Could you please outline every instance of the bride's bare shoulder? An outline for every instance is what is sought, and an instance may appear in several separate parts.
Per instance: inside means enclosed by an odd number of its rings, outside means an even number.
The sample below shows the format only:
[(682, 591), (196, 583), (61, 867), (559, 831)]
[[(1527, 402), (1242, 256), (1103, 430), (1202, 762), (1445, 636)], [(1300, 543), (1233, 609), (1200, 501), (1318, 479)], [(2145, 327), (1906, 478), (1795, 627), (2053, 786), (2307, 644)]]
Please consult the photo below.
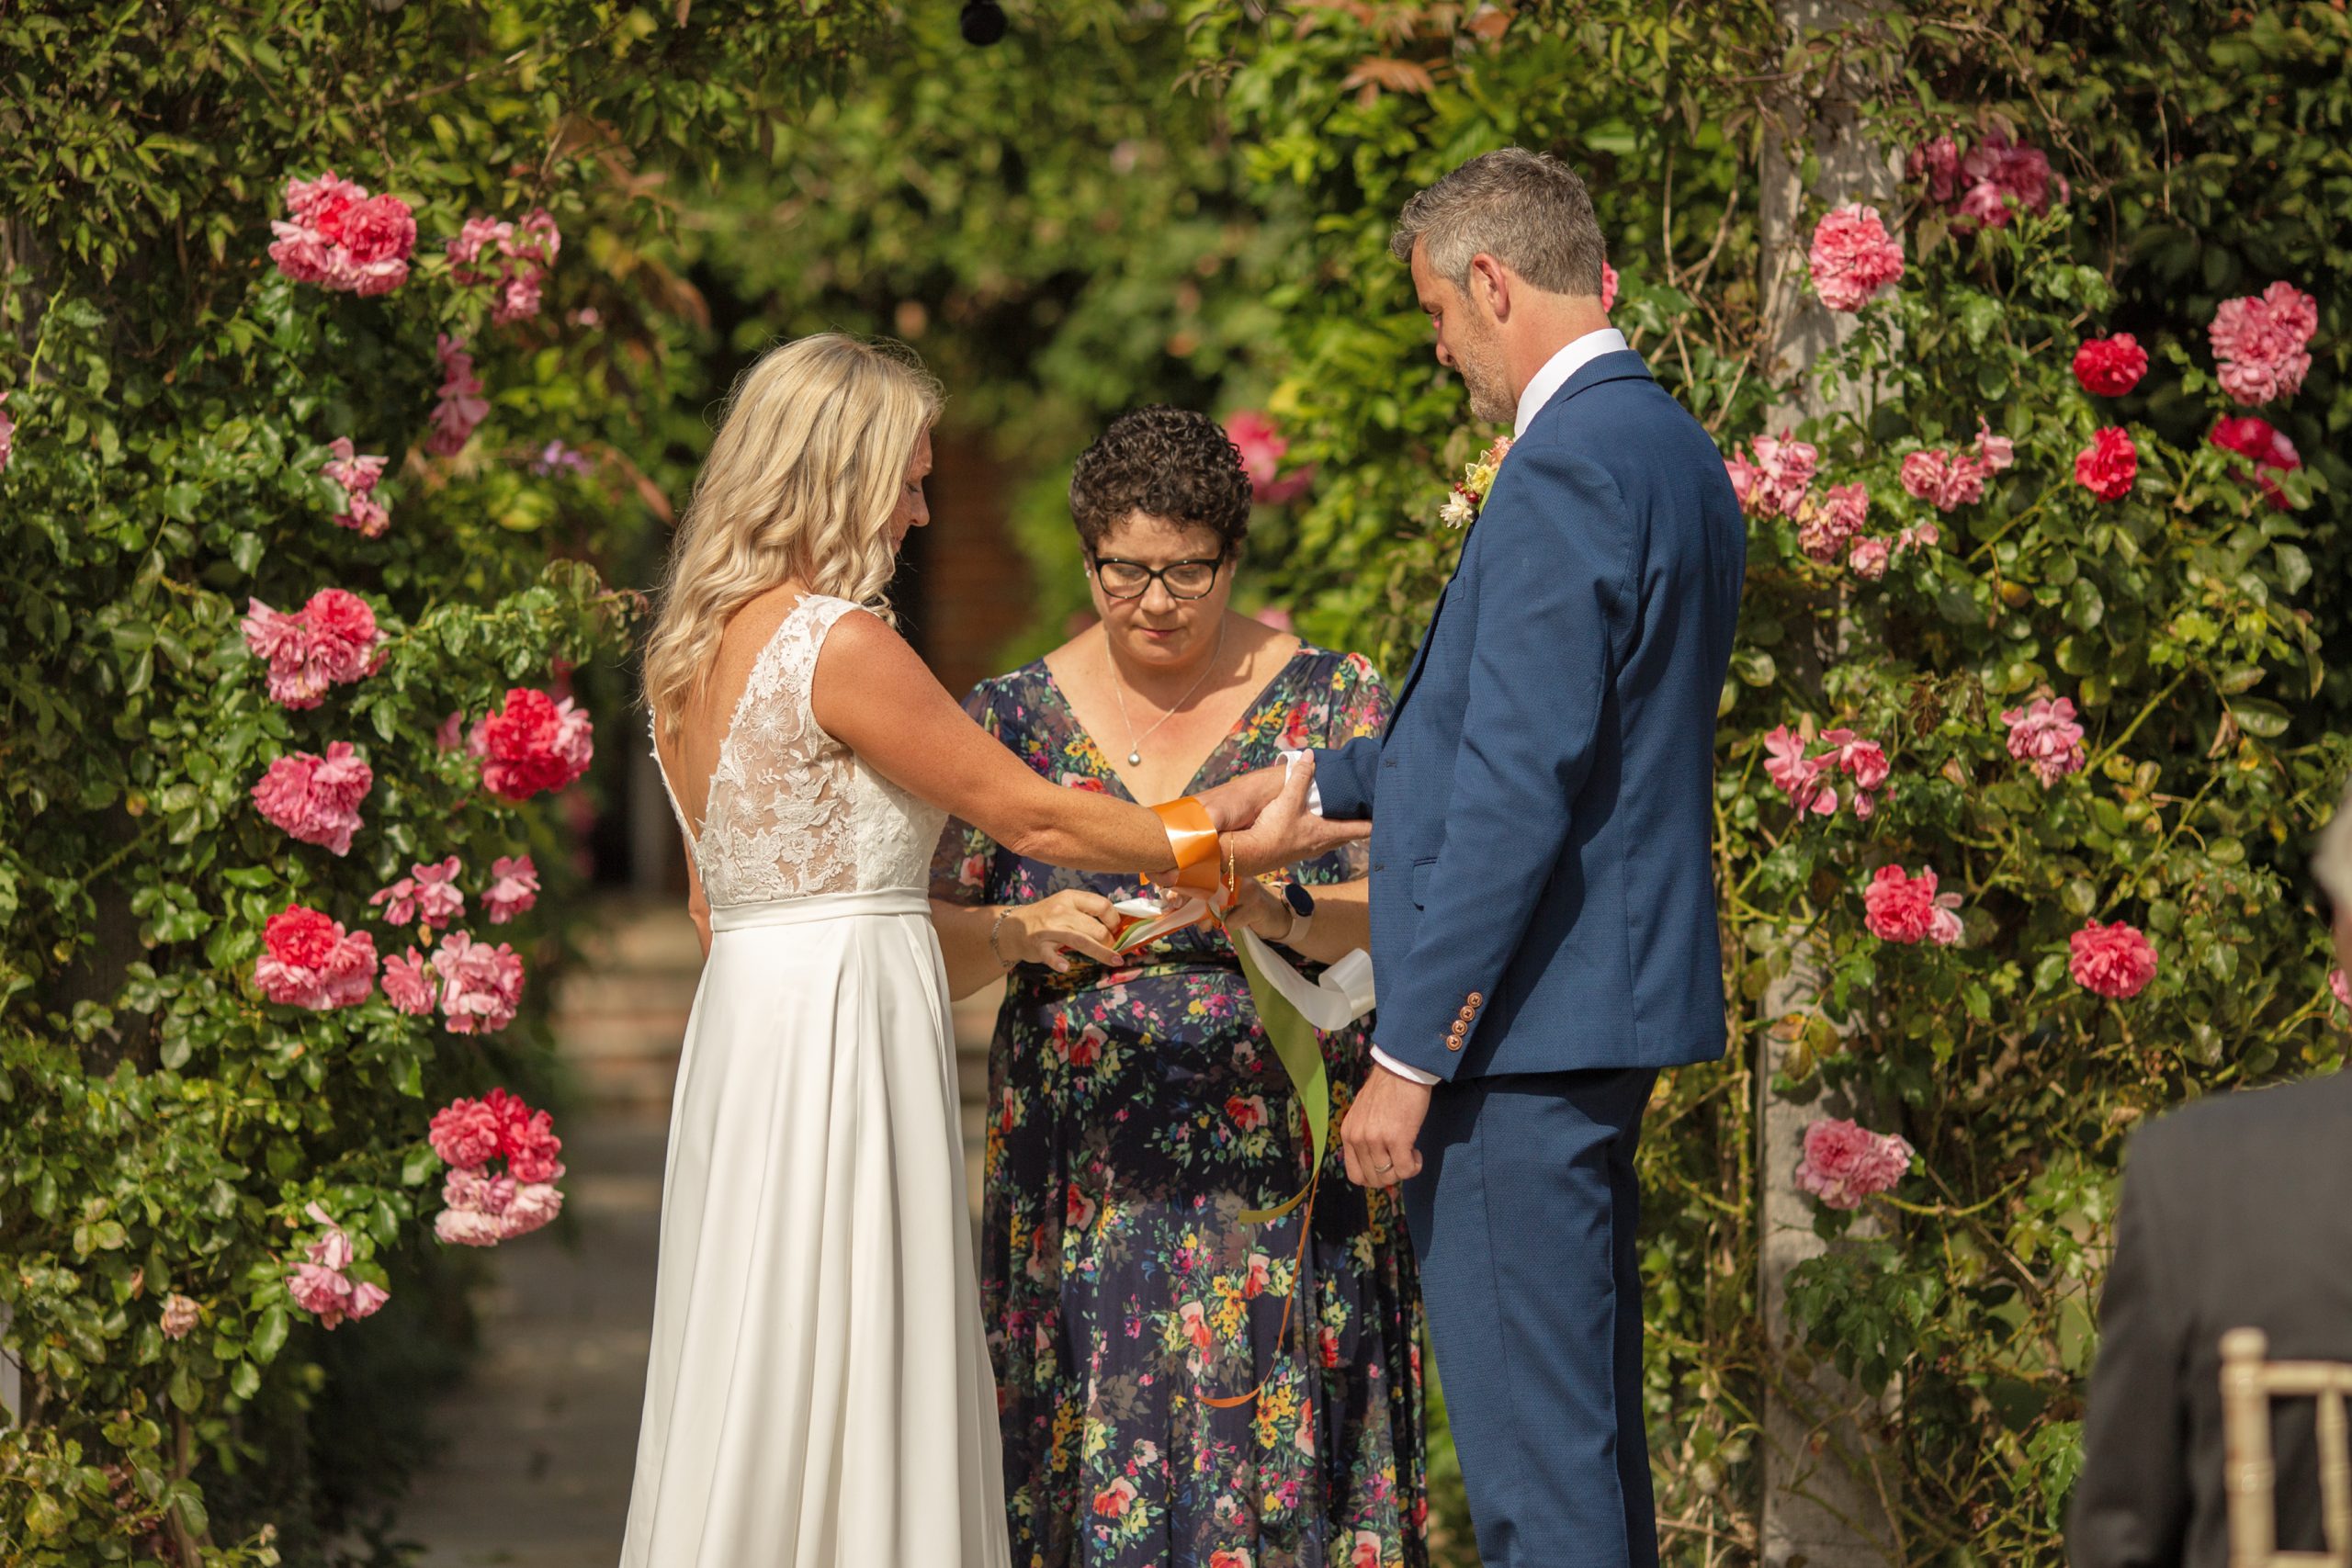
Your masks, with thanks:
[(748, 659), (754, 658), (803, 599), (807, 591), (793, 581), (775, 585), (746, 601), (732, 614), (720, 635), (720, 653), (723, 663), (730, 654)]

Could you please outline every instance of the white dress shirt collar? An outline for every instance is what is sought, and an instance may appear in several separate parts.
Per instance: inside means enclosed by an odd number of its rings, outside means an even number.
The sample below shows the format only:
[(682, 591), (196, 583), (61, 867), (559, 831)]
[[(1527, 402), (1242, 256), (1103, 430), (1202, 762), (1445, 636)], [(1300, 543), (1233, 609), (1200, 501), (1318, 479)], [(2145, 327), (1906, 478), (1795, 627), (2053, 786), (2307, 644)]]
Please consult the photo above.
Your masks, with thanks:
[(1593, 360), (1608, 353), (1625, 351), (1630, 347), (1623, 333), (1611, 326), (1583, 334), (1560, 349), (1541, 368), (1521, 393), (1517, 405), (1514, 436), (1523, 435), (1532, 419), (1576, 373)]

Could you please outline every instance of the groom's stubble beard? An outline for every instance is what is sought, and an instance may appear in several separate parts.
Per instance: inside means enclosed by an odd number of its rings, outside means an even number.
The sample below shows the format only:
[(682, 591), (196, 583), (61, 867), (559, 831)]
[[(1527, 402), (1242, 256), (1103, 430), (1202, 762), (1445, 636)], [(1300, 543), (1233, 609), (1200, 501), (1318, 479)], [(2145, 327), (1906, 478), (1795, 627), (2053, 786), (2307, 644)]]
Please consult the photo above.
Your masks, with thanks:
[(1465, 337), (1453, 345), (1455, 367), (1463, 380), (1473, 416), (1484, 422), (1504, 423), (1516, 420), (1516, 399), (1512, 396), (1503, 364), (1499, 334)]

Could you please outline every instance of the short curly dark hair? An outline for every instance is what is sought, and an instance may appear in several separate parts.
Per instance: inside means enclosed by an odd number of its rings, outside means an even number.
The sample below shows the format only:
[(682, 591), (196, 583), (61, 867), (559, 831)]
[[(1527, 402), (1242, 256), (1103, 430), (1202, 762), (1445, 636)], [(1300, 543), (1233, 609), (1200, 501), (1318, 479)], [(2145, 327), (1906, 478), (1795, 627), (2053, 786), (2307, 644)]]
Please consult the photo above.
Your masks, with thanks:
[(1237, 447), (1215, 419), (1197, 412), (1157, 406), (1133, 410), (1115, 418), (1075, 462), (1069, 491), (1070, 513), (1088, 554), (1098, 551), (1103, 536), (1136, 511), (1174, 524), (1206, 526), (1218, 534), (1225, 555), (1231, 556), (1247, 537), (1253, 490)]

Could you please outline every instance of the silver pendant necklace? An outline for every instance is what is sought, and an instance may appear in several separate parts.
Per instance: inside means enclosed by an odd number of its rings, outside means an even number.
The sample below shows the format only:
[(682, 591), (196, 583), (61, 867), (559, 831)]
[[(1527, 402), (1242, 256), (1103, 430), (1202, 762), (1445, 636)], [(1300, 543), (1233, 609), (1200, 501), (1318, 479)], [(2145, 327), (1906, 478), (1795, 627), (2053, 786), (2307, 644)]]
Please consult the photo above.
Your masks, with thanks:
[(1125, 761), (1129, 766), (1139, 766), (1143, 760), (1140, 749), (1142, 740), (1147, 739), (1188, 703), (1216, 667), (1221, 655), (1224, 623), (1220, 617), (1216, 641), (1210, 660), (1191, 687), (1178, 702), (1165, 712), (1158, 721), (1138, 737), (1136, 733), (1125, 702), (1124, 682), (1120, 678), (1115, 661), (1111, 656), (1107, 633), (1105, 640), (1105, 657), (1112, 674), (1114, 692), (1125, 725), (1129, 729), (1131, 748)]

